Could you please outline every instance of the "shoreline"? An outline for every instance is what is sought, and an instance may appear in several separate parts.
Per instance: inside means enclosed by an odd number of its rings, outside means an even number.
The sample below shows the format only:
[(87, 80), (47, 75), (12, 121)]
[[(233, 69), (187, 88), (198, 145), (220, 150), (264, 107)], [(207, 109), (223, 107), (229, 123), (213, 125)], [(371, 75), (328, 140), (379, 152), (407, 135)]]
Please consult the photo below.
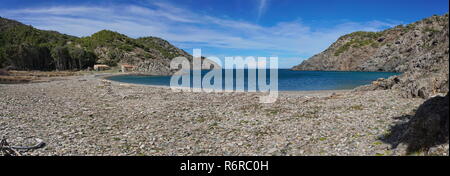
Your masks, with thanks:
[[(119, 73), (117, 74), (99, 75), (95, 75), (95, 77), (99, 77), (101, 79), (125, 85), (142, 86), (147, 86), (151, 87), (160, 88), (171, 89), (171, 87), (166, 85), (152, 85), (148, 84), (130, 83), (112, 80), (108, 79), (108, 78), (116, 76), (125, 76), (129, 75), (134, 76), (162, 76), (160, 75), (148, 75), (144, 74), (126, 73)], [(305, 95), (309, 93), (312, 94), (319, 94), (323, 95), (323, 94), (344, 93), (349, 92), (354, 90), (354, 88), (350, 89), (345, 89), (325, 90), (288, 90), (278, 91), (279, 94), (290, 95)], [(231, 92), (244, 93), (267, 93), (258, 91), (257, 92), (239, 91), (235, 90)], [(212, 91), (211, 93), (223, 93), (228, 91), (224, 90), (221, 92), (216, 92)], [(202, 92), (207, 93), (209, 92), (206, 92), (202, 91)], [(189, 88), (187, 89), (191, 89), (193, 88)], [(360, 85), (363, 86), (365, 85)], [(185, 88), (180, 88), (183, 89)]]
[(296, 71), (315, 72), (359, 72), (376, 73), (398, 73), (400, 75), (404, 73), (404, 72), (388, 71), (370, 71), (354, 70), (296, 70), (292, 68), (291, 69), (287, 69), (287, 70)]
[[(288, 96), (286, 95), (299, 96), (323, 96), (330, 95), (338, 93), (347, 93), (352, 91), (355, 89), (341, 89), (339, 90), (308, 90), (288, 91), (278, 91), (278, 94), (281, 95)], [(156, 88), (160, 88), (164, 89), (171, 90), (170, 86), (151, 85), (145, 84), (124, 83), (124, 82), (110, 80), (108, 79), (103, 79), (109, 81), (114, 82), (122, 86), (139, 86)], [(264, 94), (268, 92), (262, 92), (256, 91), (258, 92), (237, 91), (227, 92), (228, 91), (214, 92), (215, 91), (209, 92), (205, 92), (204, 90), (206, 89), (203, 89), (203, 91), (197, 93), (237, 93), (258, 94)], [(182, 87), (180, 90), (184, 90)], [(192, 91), (186, 91), (189, 92), (194, 92)]]
[[(137, 76), (166, 76), (164, 75), (156, 75), (141, 73), (136, 73), (132, 72), (128, 73), (120, 73), (122, 72), (114, 73), (79, 73), (73, 72), (74, 74), (69, 76), (45, 77), (40, 77), (40, 80), (36, 80), (24, 82), (6, 83), (0, 83), (0, 85), (17, 84), (32, 84), (45, 82), (49, 82), (61, 80), (70, 77), (81, 77), (92, 76), (101, 80), (104, 80), (114, 82), (122, 86), (140, 86), (158, 88), (166, 89), (171, 90), (170, 86), (156, 85), (145, 84), (131, 83), (116, 81), (108, 79), (108, 78), (116, 76), (136, 75)], [(279, 95), (309, 95), (307, 94), (314, 95), (325, 95), (337, 93), (344, 93), (349, 92), (354, 90), (352, 89), (338, 89), (334, 90), (305, 90), (283, 91), (278, 91)], [(264, 92), (260, 92), (235, 91), (231, 92), (240, 93), (249, 93), (253, 94), (258, 93), (266, 93)], [(203, 93), (230, 93), (225, 91), (221, 92), (202, 92)], [(32, 71), (29, 73), (34, 73), (37, 71)], [(58, 71), (53, 72), (58, 74)], [(45, 73), (47, 72), (42, 72)]]

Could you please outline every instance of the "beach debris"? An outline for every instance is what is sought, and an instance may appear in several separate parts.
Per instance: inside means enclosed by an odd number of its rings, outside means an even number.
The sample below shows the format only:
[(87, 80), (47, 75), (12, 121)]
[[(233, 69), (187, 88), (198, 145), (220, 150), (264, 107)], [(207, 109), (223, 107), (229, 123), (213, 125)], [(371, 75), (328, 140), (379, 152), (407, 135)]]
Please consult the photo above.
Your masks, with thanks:
[(37, 149), (42, 148), (45, 146), (45, 143), (40, 139), (39, 138), (35, 139), (37, 143), (36, 145), (30, 146), (10, 146), (6, 138), (4, 138), (0, 140), (0, 153), (5, 156), (22, 156), (19, 151), (24, 151), (33, 150)]

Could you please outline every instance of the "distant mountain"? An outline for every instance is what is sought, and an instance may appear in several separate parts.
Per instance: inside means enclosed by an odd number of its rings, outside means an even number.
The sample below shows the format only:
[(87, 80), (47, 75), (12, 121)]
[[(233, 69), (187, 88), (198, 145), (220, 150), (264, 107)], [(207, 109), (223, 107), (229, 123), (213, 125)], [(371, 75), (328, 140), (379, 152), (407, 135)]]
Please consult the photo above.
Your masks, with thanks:
[(405, 26), (399, 26), (379, 32), (356, 32), (341, 37), (326, 50), (306, 60), (299, 65), (294, 67), (293, 70), (314, 70), (337, 71), (374, 71), (405, 72), (402, 76), (378, 82), (369, 89), (388, 88), (396, 88), (401, 89), (407, 92), (407, 96), (412, 96), (427, 97), (437, 93), (443, 93), (448, 92), (449, 52), (449, 19), (448, 14), (441, 16), (433, 16)]
[(96, 33), (91, 36), (80, 38), (51, 31), (40, 30), (13, 20), (0, 17), (0, 68), (9, 66), (21, 70), (78, 70), (85, 69), (92, 66), (97, 63), (113, 66), (122, 63), (132, 64), (137, 66), (137, 71), (146, 72), (150, 74), (161, 75), (169, 75), (174, 72), (169, 69), (171, 59), (175, 57), (182, 56), (190, 59), (193, 57), (186, 52), (172, 45), (168, 42), (162, 39), (154, 37), (146, 37), (134, 39), (113, 31), (103, 30)]

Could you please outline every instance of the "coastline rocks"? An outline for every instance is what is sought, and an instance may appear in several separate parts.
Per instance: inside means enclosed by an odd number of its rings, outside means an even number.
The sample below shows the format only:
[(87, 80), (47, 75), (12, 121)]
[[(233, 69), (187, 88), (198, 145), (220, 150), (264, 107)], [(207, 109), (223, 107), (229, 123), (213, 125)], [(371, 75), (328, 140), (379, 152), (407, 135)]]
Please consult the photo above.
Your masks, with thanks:
[(406, 134), (407, 138), (404, 142), (409, 144), (408, 152), (413, 152), (418, 150), (423, 149), (427, 150), (436, 145), (448, 143), (449, 139), (449, 93), (444, 97), (440, 97), (440, 96), (429, 99), (424, 104), (420, 106), (416, 113), (410, 121), (410, 124)]
[(427, 98), (447, 93), (449, 89), (448, 81), (449, 73), (449, 22), (448, 14), (441, 16), (433, 16), (405, 26), (398, 26), (394, 28), (379, 32), (357, 32), (346, 35), (340, 38), (325, 51), (312, 57), (301, 64), (293, 68), (293, 70), (361, 71), (376, 71), (403, 72), (402, 75), (375, 81), (370, 85), (360, 87), (356, 89), (360, 91), (369, 90), (381, 90), (392, 89), (401, 90), (404, 97), (416, 97)]
[(409, 70), (413, 67), (421, 67), (434, 61), (429, 59), (446, 53), (448, 56), (448, 14), (441, 16), (433, 16), (405, 26), (399, 26), (380, 32), (355, 32), (341, 37), (326, 50), (304, 61), (291, 69), (296, 70), (314, 70), (337, 71), (376, 71), (399, 72), (404, 72)]
[(449, 76), (448, 57), (441, 62), (436, 64), (428, 70), (416, 69), (411, 70), (406, 72), (399, 76), (393, 76), (387, 79), (379, 79), (373, 82), (369, 85), (362, 86), (355, 89), (357, 91), (383, 90), (392, 89), (400, 90), (403, 97), (410, 98), (418, 97), (426, 99), (438, 95), (445, 95), (449, 90), (449, 84), (448, 80)]
[(152, 61), (143, 61), (138, 63), (137, 66), (136, 71), (140, 72), (144, 72), (148, 74), (155, 75), (171, 75), (175, 72), (174, 71), (170, 69), (170, 60), (156, 60)]

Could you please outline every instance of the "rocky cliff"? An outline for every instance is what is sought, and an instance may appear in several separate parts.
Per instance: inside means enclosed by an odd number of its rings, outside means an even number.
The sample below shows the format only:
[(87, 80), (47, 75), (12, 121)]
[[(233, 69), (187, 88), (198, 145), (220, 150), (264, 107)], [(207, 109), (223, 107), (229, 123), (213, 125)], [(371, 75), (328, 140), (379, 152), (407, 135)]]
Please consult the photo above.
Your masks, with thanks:
[(327, 49), (321, 53), (314, 56), (292, 69), (295, 70), (358, 71), (376, 71), (403, 72), (402, 75), (376, 81), (371, 85), (359, 88), (359, 90), (388, 89), (393, 88), (403, 90), (406, 97), (421, 97), (426, 98), (438, 94), (443, 94), (448, 92), (448, 79), (449, 67), (448, 63), (449, 55), (449, 21), (448, 14), (441, 16), (433, 16), (405, 26), (399, 26), (379, 32), (356, 32), (341, 37)]
[(162, 39), (154, 37), (146, 37), (135, 39), (131, 38), (119, 33), (107, 30), (100, 31), (88, 37), (79, 38), (52, 31), (39, 30), (16, 21), (3, 18), (0, 18), (0, 68), (5, 67), (9, 67), (20, 70), (81, 70), (91, 67), (95, 64), (106, 64), (111, 66), (115, 66), (122, 63), (131, 64), (137, 66), (136, 71), (157, 75), (169, 75), (175, 72), (169, 68), (171, 59), (181, 56), (192, 60), (191, 55)]

